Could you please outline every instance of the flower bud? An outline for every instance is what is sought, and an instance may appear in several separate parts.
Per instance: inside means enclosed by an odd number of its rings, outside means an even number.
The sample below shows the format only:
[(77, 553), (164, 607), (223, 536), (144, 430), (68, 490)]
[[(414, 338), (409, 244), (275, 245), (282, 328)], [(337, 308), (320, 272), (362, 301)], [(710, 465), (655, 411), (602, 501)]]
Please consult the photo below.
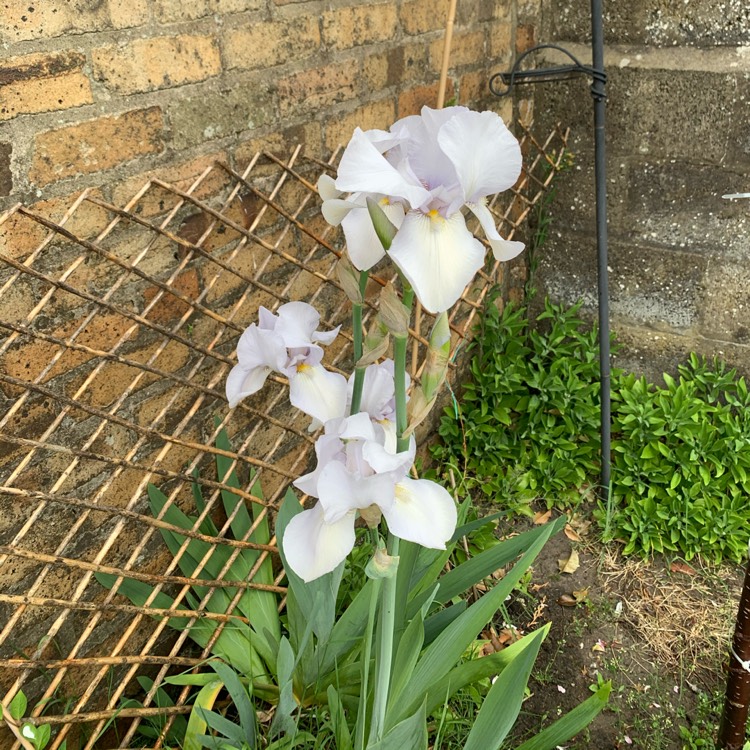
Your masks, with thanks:
[(409, 424), (404, 437), (410, 436), (419, 424), (426, 418), (433, 407), (447, 374), (450, 356), (451, 338), (447, 313), (443, 312), (437, 318), (430, 336), (427, 357), (421, 379), (421, 385), (413, 389), (408, 406)]
[(384, 324), (393, 335), (399, 337), (406, 337), (408, 334), (408, 328), (410, 313), (409, 309), (404, 305), (395, 290), (392, 283), (388, 282), (382, 291), (380, 297), (379, 313)]
[(343, 254), (336, 265), (336, 273), (340, 284), (345, 293), (352, 303), (361, 305), (363, 302), (363, 297), (360, 285), (360, 274)]
[(447, 312), (443, 312), (437, 317), (430, 336), (426, 363), (421, 380), (421, 384), (426, 398), (429, 402), (435, 399), (446, 377), (450, 355), (451, 338)]
[(382, 517), (382, 512), (380, 508), (377, 504), (373, 504), (359, 511), (360, 515), (368, 527), (372, 529), (378, 527)]
[(389, 332), (387, 326), (384, 324), (379, 315), (376, 315), (363, 341), (363, 355), (355, 364), (356, 369), (363, 368), (375, 363), (387, 352), (389, 344)]
[(389, 556), (381, 541), (381, 546), (376, 550), (373, 556), (368, 563), (365, 570), (367, 576), (374, 579), (381, 578), (390, 578), (396, 575), (399, 561), (399, 556)]
[(393, 239), (397, 231), (396, 227), (389, 219), (377, 201), (370, 197), (367, 197), (367, 207), (376, 233), (383, 247), (387, 251), (390, 247)]

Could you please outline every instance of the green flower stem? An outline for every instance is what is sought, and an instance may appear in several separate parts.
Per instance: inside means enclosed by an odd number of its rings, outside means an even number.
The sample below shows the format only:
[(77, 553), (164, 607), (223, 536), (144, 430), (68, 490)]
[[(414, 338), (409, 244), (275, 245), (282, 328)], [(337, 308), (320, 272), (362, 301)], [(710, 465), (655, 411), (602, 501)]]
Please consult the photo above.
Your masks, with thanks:
[[(395, 624), (396, 598), (396, 589), (397, 577), (395, 573), (383, 581), (378, 626), (378, 633), (379, 641), (376, 664), (376, 681), (373, 704), (372, 718), (368, 746), (376, 743), (383, 738), (392, 667)], [(397, 557), (399, 550), (399, 538), (389, 534), (388, 553), (391, 557)]]
[[(394, 637), (396, 624), (395, 619), (397, 591), (397, 578), (395, 574), (385, 579), (382, 590), (378, 628), (379, 646), (377, 655), (376, 680), (371, 727), (368, 744), (374, 744), (383, 738), (393, 659)], [(407, 426), (406, 395), (406, 361), (408, 336), (394, 336), (394, 376), (396, 411), (397, 443), (397, 452), (408, 450), (409, 438), (402, 438)], [(405, 307), (411, 312), (414, 294), (410, 286), (402, 279), (404, 290), (402, 300)], [(389, 533), (388, 544), (388, 555), (397, 558), (399, 553), (399, 538)]]
[[(395, 336), (394, 341), (394, 376), (396, 411), (397, 445), (397, 451), (400, 452), (408, 449), (410, 439), (402, 437), (407, 428), (406, 391), (406, 361), (408, 336)], [(403, 304), (411, 311), (414, 294), (412, 288), (405, 285), (403, 296)]]
[[(353, 326), (353, 339), (354, 357), (355, 363), (359, 361), (363, 355), (363, 303), (359, 304), (353, 304), (352, 314)], [(352, 401), (350, 414), (354, 414), (358, 413), (360, 406), (364, 380), (365, 368), (355, 368)], [(365, 290), (369, 275), (368, 271), (360, 271), (359, 287), (362, 299), (364, 300)]]
[(354, 750), (364, 750), (366, 715), (366, 710), (368, 703), (368, 682), (370, 667), (371, 651), (377, 604), (380, 594), (382, 579), (372, 579), (372, 588), (367, 626), (363, 643), (363, 650), (361, 658), (361, 679), (360, 694), (355, 734)]

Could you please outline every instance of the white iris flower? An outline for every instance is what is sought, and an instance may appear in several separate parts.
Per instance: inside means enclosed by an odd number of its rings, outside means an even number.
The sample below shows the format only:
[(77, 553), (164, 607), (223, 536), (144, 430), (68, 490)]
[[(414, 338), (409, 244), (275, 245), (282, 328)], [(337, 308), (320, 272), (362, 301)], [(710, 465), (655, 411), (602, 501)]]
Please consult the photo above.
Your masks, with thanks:
[(322, 345), (329, 345), (337, 336), (340, 326), (328, 332), (317, 331), (320, 315), (310, 304), (295, 301), (282, 305), (275, 314), (261, 306), (259, 310), (259, 323), (250, 325), (243, 333), (237, 345), (238, 364), (231, 370), (226, 383), (226, 395), (232, 409), (242, 399), (260, 390), (271, 372), (276, 372), (289, 378), (290, 403), (313, 418), (312, 429), (331, 419), (343, 416), (346, 406), (347, 382), (343, 375), (326, 370), (321, 364), (323, 353)]
[(293, 571), (305, 581), (311, 581), (335, 569), (351, 551), (355, 542), (354, 524), (358, 512), (376, 506), (385, 518), (390, 531), (397, 536), (430, 548), (443, 549), (455, 530), (457, 515), (454, 500), (444, 488), (428, 480), (414, 480), (407, 476), (415, 456), (415, 445), (413, 437), (408, 450), (397, 453), (388, 450), (386, 430), (364, 411), (346, 418), (326, 422), (325, 431), (315, 445), (318, 462), (315, 470), (293, 482), (297, 488), (319, 500), (313, 508), (301, 512), (291, 520), (284, 533), (282, 544), (287, 561)]
[[(424, 107), (420, 116), (407, 117), (395, 123), (388, 132), (356, 130), (342, 157), (335, 182), (324, 177), (319, 184), (325, 218), (332, 224), (343, 223), (350, 256), (354, 265), (362, 270), (371, 267), (384, 253), (373, 240), (374, 233), (365, 208), (367, 196), (378, 200), (398, 230), (388, 253), (412, 286), (424, 307), (431, 312), (442, 312), (454, 304), (484, 262), (484, 246), (467, 230), (462, 209), (466, 208), (476, 216), (497, 260), (509, 260), (522, 251), (523, 243), (504, 240), (499, 234), (485, 200), (489, 196), (512, 187), (521, 172), (521, 147), (498, 115), (491, 112), (477, 112), (459, 106), (436, 110)], [(345, 192), (352, 194), (347, 201), (338, 197)]]

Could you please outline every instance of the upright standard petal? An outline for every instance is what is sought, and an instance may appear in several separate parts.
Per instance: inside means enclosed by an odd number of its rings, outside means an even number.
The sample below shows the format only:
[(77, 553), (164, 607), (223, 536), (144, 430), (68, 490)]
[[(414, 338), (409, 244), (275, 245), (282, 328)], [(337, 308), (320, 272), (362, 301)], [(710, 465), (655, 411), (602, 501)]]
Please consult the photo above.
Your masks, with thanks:
[(363, 131), (357, 128), (342, 157), (336, 182), (337, 189), (350, 192), (358, 192), (362, 191), (378, 193), (392, 197), (397, 197), (407, 201), (412, 206), (421, 206), (431, 195), (422, 185), (406, 180), (402, 174), (387, 161)]
[(242, 334), (237, 345), (238, 363), (248, 370), (258, 367), (267, 367), (277, 372), (281, 372), (286, 362), (286, 349), (283, 339), (272, 330), (265, 330), (252, 323)]
[(446, 544), (455, 531), (457, 520), (456, 504), (450, 494), (441, 486), (429, 480), (416, 480), (405, 478), (395, 486), (395, 500), (391, 506), (382, 508), (389, 530), (398, 537), (411, 541), (426, 547), (437, 549), (445, 549)]
[(441, 127), (437, 138), (441, 149), (454, 165), (467, 202), (475, 201), (483, 197), (508, 189), (514, 185), (521, 171), (522, 161), (519, 143), (507, 128), (500, 117), (492, 112), (475, 112), (466, 110), (457, 114)]
[[(386, 359), (382, 363), (368, 365), (365, 370), (360, 405), (360, 411), (367, 413), (372, 420), (379, 422), (386, 419), (395, 420), (395, 402), (394, 363), (392, 359)], [(351, 403), (354, 383), (354, 373), (348, 380), (348, 402)], [(408, 391), (409, 377), (406, 373)]]
[(434, 211), (429, 214), (409, 212), (393, 241), (389, 254), (411, 284), (422, 305), (430, 312), (438, 313), (448, 309), (456, 302), (483, 264), (485, 253), (483, 245), (471, 235), (467, 228), (462, 214), (458, 212), (447, 218)]
[(320, 320), (320, 315), (316, 309), (307, 303), (299, 301), (292, 301), (279, 307), (277, 313), (277, 319), (274, 331), (282, 337), (287, 348), (296, 348), (309, 346), (313, 340), (313, 335), (316, 330)]
[(294, 406), (323, 424), (329, 420), (344, 416), (347, 398), (347, 382), (343, 375), (331, 372), (319, 365), (315, 366), (299, 364), (290, 379), (290, 402)]
[(324, 468), (319, 477), (318, 488), (320, 503), (323, 508), (325, 520), (329, 523), (334, 523), (352, 510), (361, 510), (375, 504), (385, 508), (391, 505), (393, 500), (396, 478), (388, 474), (372, 474), (368, 476), (359, 476), (347, 470), (343, 463), (332, 461)]
[(288, 524), (281, 541), (287, 562), (293, 571), (307, 583), (334, 570), (352, 550), (355, 542), (355, 532), (354, 528), (355, 510), (347, 513), (334, 523), (326, 523), (322, 506), (318, 502), (313, 508), (297, 514)]

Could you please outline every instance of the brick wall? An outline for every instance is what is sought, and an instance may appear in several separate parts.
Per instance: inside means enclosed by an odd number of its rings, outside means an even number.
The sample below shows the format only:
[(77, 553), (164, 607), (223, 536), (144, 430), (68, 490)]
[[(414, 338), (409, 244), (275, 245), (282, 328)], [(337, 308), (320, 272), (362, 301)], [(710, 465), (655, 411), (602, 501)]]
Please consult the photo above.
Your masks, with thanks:
[[(448, 0), (393, 0), (389, 2), (294, 0), (8, 0), (0, 5), (0, 40), (5, 51), (0, 66), (0, 211), (16, 202), (69, 195), (91, 185), (110, 185), (156, 171), (164, 179), (202, 170), (207, 156), (246, 162), (258, 146), (303, 141), (309, 154), (323, 155), (347, 140), (355, 126), (379, 127), (436, 101)], [(447, 97), (472, 106), (500, 106), (486, 96), (489, 75), (508, 63), (515, 43), (513, 0), (459, 0)]]
[[(743, 0), (714, 3), (707, 0), (674, 4), (647, 0), (605, 4), (605, 64), (608, 75), (607, 127), (610, 254), (610, 290), (613, 327), (623, 345), (618, 364), (658, 378), (663, 371), (673, 372), (689, 351), (719, 356), (750, 374), (750, 287), (746, 263), (750, 255), (750, 201), (726, 201), (722, 194), (750, 191), (750, 51), (748, 35), (750, 8)], [(577, 81), (540, 87), (536, 102), (537, 111), (546, 122), (558, 119), (572, 126), (576, 165), (558, 181), (557, 200), (553, 206), (550, 239), (540, 256), (540, 289), (566, 302), (582, 296), (591, 315), (596, 310), (596, 279), (593, 176), (593, 110), (586, 81)], [(574, 4), (561, 0), (544, 0), (543, 41), (554, 41), (571, 50), (582, 60), (590, 60), (590, 24), (588, 3)]]

